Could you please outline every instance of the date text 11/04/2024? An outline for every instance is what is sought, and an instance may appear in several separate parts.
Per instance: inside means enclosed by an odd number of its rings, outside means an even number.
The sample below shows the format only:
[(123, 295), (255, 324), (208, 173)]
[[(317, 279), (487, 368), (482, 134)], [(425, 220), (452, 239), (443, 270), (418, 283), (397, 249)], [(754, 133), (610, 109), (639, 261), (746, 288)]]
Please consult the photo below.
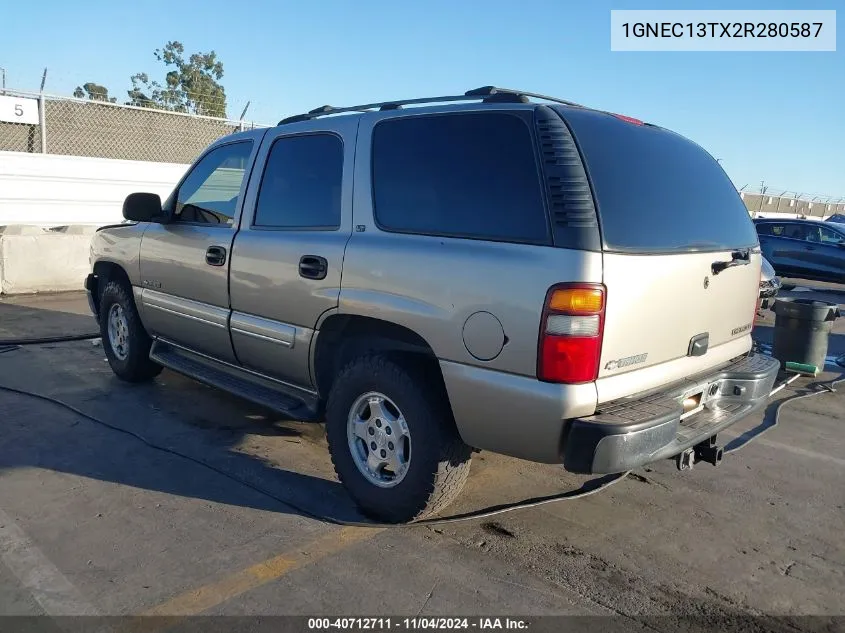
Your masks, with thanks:
[(627, 23), (621, 25), (624, 30), (624, 37), (645, 38), (785, 38), (819, 38), (823, 26), (823, 22), (768, 22), (700, 22), (696, 23), (666, 22), (641, 22)]
[(360, 617), (352, 618), (308, 618), (308, 629), (317, 631), (322, 630), (443, 630), (449, 629), (466, 630), (476, 629), (481, 630), (523, 630), (528, 628), (528, 623), (524, 620), (517, 618), (488, 617), (468, 618), (419, 617), (394, 618), (381, 617), (365, 618)]

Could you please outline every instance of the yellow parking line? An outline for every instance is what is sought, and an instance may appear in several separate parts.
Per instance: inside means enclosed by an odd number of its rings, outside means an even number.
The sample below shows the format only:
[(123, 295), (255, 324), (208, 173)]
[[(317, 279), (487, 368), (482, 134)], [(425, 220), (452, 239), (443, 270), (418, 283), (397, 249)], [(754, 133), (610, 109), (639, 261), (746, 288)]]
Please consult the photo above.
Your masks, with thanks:
[(199, 614), (226, 601), (283, 576), (290, 572), (320, 560), (340, 551), (351, 545), (371, 538), (385, 529), (354, 527), (344, 527), (339, 530), (335, 530), (292, 552), (283, 553), (204, 586), (188, 591), (146, 611), (141, 615), (152, 616), (187, 616)]

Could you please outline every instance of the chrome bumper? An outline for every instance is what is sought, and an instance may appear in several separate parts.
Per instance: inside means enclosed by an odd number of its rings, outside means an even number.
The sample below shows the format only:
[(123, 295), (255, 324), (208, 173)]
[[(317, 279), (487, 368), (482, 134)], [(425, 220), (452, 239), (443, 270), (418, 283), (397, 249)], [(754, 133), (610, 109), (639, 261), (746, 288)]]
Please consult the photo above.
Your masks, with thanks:
[[(571, 420), (565, 433), (563, 452), (563, 467), (572, 472), (601, 474), (622, 472), (658, 460), (675, 456), (685, 450), (703, 442), (764, 406), (768, 400), (780, 368), (779, 361), (767, 356), (755, 354), (740, 359), (710, 375), (691, 378), (671, 390), (634, 399), (625, 399), (604, 405), (592, 416)], [(686, 417), (683, 406), (684, 398), (699, 395), (699, 411)]]

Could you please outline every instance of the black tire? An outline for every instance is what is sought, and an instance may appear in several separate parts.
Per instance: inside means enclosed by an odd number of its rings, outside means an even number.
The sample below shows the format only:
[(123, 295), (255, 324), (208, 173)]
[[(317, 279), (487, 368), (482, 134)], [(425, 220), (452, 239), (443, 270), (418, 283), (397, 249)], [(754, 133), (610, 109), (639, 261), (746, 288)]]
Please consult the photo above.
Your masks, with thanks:
[[(326, 430), (330, 453), (337, 476), (363, 512), (376, 520), (392, 523), (400, 523), (420, 519), (442, 511), (460, 494), (469, 473), (472, 450), (459, 437), (442, 383), (425, 370), (422, 364), (397, 361), (378, 353), (360, 357), (350, 362), (334, 380), (326, 408)], [(359, 397), (370, 391), (379, 392), (393, 401), (403, 414), (411, 437), (411, 456), (405, 477), (393, 487), (384, 488), (371, 483), (356, 466), (347, 440), (347, 420), (352, 406)]]
[[(116, 281), (109, 281), (102, 290), (100, 301), (99, 320), (103, 348), (112, 371), (122, 380), (135, 383), (149, 381), (159, 374), (163, 368), (149, 359), (149, 354), (152, 341), (142, 325), (131, 291), (126, 284)], [(124, 358), (118, 358), (111, 344), (108, 329), (109, 313), (114, 305), (120, 306), (126, 319), (128, 332), (126, 339), (128, 349)]]

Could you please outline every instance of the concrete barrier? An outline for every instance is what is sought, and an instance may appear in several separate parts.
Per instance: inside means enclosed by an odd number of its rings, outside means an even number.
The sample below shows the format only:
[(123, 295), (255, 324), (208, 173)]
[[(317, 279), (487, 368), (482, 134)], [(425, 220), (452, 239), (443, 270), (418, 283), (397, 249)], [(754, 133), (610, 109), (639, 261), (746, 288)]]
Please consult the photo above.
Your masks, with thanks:
[(158, 193), (164, 200), (187, 169), (187, 165), (71, 156), (34, 154), (15, 152), (0, 152), (0, 294), (19, 294), (73, 290), (81, 289), (89, 268), (90, 239), (96, 227), (122, 221), (122, 203), (129, 193), (140, 191)]
[(89, 271), (90, 241), (95, 229), (91, 227), (80, 227), (72, 232), (52, 231), (36, 226), (1, 226), (0, 231), (0, 293), (5, 295), (82, 290), (85, 277)]

